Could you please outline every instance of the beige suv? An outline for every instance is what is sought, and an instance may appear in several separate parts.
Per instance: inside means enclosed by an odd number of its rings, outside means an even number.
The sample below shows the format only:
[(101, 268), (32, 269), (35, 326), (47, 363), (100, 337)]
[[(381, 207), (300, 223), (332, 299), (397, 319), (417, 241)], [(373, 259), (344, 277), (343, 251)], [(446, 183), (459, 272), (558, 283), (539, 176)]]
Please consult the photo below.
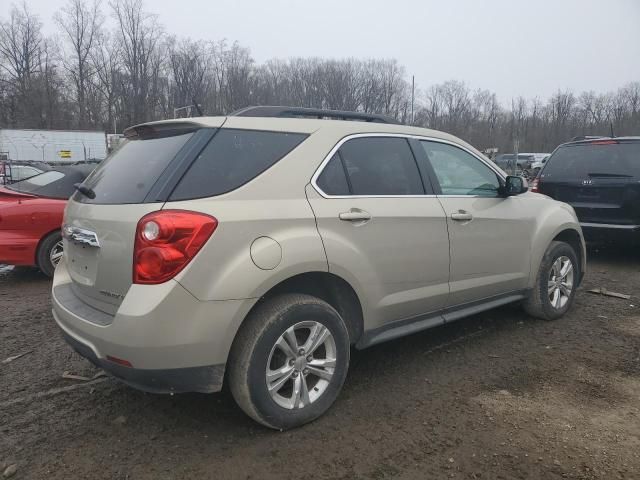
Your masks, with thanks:
[(314, 420), (333, 405), (348, 371), (351, 346), (362, 348), (512, 302), (522, 302), (528, 314), (545, 319), (559, 318), (570, 308), (586, 266), (582, 232), (572, 207), (528, 190), (523, 178), (507, 176), (470, 145), (445, 133), (395, 124), (384, 117), (346, 112), (254, 106), (227, 117), (207, 117), (149, 123), (127, 129), (127, 142), (84, 181), (67, 205), (63, 229), (64, 253), (53, 282), (53, 315), (67, 341), (82, 355), (130, 386), (154, 393), (216, 392), (226, 383), (243, 411), (259, 422), (275, 429), (287, 429)]

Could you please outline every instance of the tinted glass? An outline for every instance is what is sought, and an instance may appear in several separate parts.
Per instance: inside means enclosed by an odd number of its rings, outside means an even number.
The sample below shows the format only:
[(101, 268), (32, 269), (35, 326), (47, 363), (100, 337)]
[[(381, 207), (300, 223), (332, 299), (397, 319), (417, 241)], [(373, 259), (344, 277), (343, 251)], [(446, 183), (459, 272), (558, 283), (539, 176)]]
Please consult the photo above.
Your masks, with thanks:
[(349, 140), (339, 149), (348, 174), (353, 195), (422, 195), (424, 191), (417, 165), (407, 141), (403, 138), (368, 137)]
[(86, 166), (63, 167), (58, 167), (60, 170), (53, 170), (42, 173), (25, 180), (18, 182), (6, 187), (12, 190), (50, 198), (67, 199), (75, 192), (74, 184), (83, 182), (92, 170), (93, 166)]
[(546, 180), (566, 181), (587, 179), (591, 177), (633, 177), (640, 178), (640, 143), (618, 143), (597, 145), (587, 144), (569, 145), (561, 147), (548, 159), (542, 174)]
[(13, 166), (11, 169), (11, 178), (15, 181), (29, 178), (42, 172), (42, 170), (37, 169), (33, 167), (19, 166)]
[(42, 174), (29, 179), (21, 184), (24, 189), (27, 185), (31, 185), (35, 187), (39, 187), (47, 185), (51, 183), (64, 177), (64, 173), (57, 171), (50, 171)]
[(169, 200), (181, 200), (213, 196), (228, 192), (235, 189), (248, 182), (266, 170), (287, 154), (305, 139), (308, 135), (291, 133), (227, 129), (220, 129), (197, 158), (175, 189)]
[(434, 170), (443, 195), (473, 195), (494, 197), (498, 195), (499, 183), (496, 173), (478, 159), (469, 153), (455, 146), (436, 142), (420, 141)]
[(184, 134), (159, 138), (129, 140), (107, 158), (84, 183), (96, 193), (95, 199), (90, 199), (82, 194), (76, 194), (73, 199), (79, 202), (101, 204), (120, 204), (141, 203), (172, 160), (194, 133)]
[(349, 195), (350, 193), (348, 184), (340, 156), (336, 153), (327, 164), (318, 178), (316, 183), (321, 190), (328, 195)]

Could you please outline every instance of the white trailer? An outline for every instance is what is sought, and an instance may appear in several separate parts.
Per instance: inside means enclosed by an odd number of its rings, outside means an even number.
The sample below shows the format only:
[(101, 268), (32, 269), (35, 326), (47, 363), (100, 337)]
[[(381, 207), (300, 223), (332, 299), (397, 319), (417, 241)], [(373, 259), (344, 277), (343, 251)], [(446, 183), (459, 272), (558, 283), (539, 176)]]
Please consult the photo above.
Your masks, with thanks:
[(105, 132), (93, 131), (47, 130), (13, 129), (0, 129), (0, 154), (5, 158), (12, 161), (31, 161), (53, 163), (74, 163), (80, 161), (96, 159), (101, 160), (107, 157), (107, 146)]

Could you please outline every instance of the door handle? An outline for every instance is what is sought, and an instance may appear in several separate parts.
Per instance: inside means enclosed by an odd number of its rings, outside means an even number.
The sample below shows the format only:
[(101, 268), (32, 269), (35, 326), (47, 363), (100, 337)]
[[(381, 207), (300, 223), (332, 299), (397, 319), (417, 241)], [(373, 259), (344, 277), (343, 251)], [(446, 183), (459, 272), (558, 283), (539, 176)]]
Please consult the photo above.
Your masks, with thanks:
[(371, 220), (371, 215), (367, 212), (363, 210), (357, 209), (351, 209), (350, 211), (339, 213), (339, 219), (344, 221), (359, 222), (365, 222)]
[(458, 211), (460, 212), (455, 212), (451, 214), (451, 219), (455, 221), (459, 221), (463, 222), (466, 221), (470, 221), (473, 219), (473, 215), (471, 213), (464, 211)]

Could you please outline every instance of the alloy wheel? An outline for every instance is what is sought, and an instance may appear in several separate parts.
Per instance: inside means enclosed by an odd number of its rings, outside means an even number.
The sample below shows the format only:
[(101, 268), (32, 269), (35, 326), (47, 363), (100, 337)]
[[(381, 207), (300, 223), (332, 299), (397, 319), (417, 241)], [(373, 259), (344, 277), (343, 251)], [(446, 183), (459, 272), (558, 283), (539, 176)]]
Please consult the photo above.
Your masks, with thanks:
[(59, 240), (53, 247), (50, 252), (49, 257), (51, 264), (55, 267), (57, 266), (63, 254), (63, 244), (62, 240)]
[(318, 322), (312, 321), (302, 321), (288, 328), (279, 338), (271, 350), (266, 367), (266, 382), (269, 394), (276, 404), (286, 409), (301, 409), (313, 403), (321, 397), (329, 385), (334, 373), (336, 364), (336, 342), (328, 328)]
[(570, 299), (574, 284), (574, 269), (571, 259), (566, 256), (560, 256), (555, 260), (549, 273), (548, 286), (548, 296), (552, 307), (557, 310), (562, 309)]

